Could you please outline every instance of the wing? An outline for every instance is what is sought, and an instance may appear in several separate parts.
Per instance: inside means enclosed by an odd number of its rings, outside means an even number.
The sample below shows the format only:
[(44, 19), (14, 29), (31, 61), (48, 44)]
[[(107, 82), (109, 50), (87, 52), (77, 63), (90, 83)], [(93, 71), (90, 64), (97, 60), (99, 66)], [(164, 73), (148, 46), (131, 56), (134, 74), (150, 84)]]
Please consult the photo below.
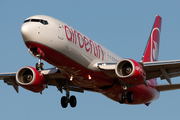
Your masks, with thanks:
[(4, 80), (4, 83), (7, 83), (7, 85), (12, 85), (18, 94), (19, 91), (18, 88), (18, 84), (16, 82), (16, 78), (15, 80), (16, 73), (14, 72), (12, 73), (0, 73), (0, 79)]
[[(141, 64), (146, 73), (146, 80), (147, 80), (160, 77), (162, 79), (166, 79), (171, 85), (171, 81), (170, 78), (176, 77), (180, 76), (180, 60), (173, 60), (169, 61), (163, 61), (147, 62), (138, 63)], [(99, 69), (104, 70), (107, 75), (108, 73), (108, 75), (113, 77), (117, 77), (116, 73), (115, 72), (116, 63), (99, 63), (98, 65)]]
[(173, 60), (171, 61), (163, 61), (149, 62), (145, 62), (140, 64), (143, 66), (143, 67), (146, 73), (146, 78), (147, 80), (160, 77), (162, 79), (166, 79), (171, 85), (171, 81), (170, 78), (176, 77), (180, 76), (180, 60)]
[[(62, 93), (62, 90), (66, 90), (66, 87), (68, 87), (70, 91), (80, 92), (83, 93), (84, 91), (80, 88), (76, 86), (73, 82), (68, 79), (67, 78), (64, 74), (57, 69), (55, 68), (51, 69), (49, 69), (41, 71), (41, 72), (44, 76), (46, 80), (48, 85), (51, 86), (56, 86), (58, 90)], [(18, 88), (19, 85), (16, 82), (16, 72), (11, 72), (13, 73), (0, 73), (0, 79), (2, 80), (9, 85), (12, 85), (18, 94), (19, 91)]]

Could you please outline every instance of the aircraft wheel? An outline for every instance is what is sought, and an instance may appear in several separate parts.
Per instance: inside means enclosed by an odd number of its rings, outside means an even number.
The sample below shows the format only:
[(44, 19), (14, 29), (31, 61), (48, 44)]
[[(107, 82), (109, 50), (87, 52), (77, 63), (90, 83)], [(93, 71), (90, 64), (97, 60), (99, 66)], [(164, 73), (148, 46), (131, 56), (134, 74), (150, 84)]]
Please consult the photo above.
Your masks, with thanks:
[(42, 63), (40, 63), (40, 66), (41, 70), (44, 70), (44, 64)]
[(123, 93), (119, 93), (118, 98), (119, 103), (122, 104), (125, 102), (125, 94)]
[(44, 70), (44, 64), (42, 63), (36, 63), (36, 70), (40, 70), (38, 69)]
[(66, 96), (63, 96), (61, 99), (61, 106), (64, 108), (66, 108), (68, 104), (68, 100), (67, 100)]
[(77, 103), (76, 97), (75, 96), (71, 96), (70, 99), (70, 103), (71, 107), (75, 107)]
[(36, 63), (36, 70), (39, 70), (39, 65), (40, 64)]
[(127, 93), (127, 100), (129, 103), (133, 103), (134, 99), (134, 96), (132, 92), (131, 91)]

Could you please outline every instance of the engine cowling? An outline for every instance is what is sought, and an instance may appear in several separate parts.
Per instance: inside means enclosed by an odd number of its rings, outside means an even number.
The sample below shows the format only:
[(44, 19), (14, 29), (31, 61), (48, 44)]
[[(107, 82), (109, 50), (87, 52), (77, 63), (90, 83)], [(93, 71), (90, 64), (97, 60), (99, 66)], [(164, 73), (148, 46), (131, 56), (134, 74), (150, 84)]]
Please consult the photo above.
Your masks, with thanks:
[(20, 68), (16, 74), (16, 82), (22, 87), (33, 92), (39, 92), (43, 91), (46, 87), (46, 82), (44, 76), (37, 70), (33, 67), (27, 66), (25, 67)]
[(116, 66), (115, 69), (116, 74), (120, 80), (126, 83), (135, 85), (139, 85), (143, 83), (146, 79), (146, 74), (144, 70), (141, 65), (137, 62), (131, 59), (124, 59), (120, 61), (119, 61)]

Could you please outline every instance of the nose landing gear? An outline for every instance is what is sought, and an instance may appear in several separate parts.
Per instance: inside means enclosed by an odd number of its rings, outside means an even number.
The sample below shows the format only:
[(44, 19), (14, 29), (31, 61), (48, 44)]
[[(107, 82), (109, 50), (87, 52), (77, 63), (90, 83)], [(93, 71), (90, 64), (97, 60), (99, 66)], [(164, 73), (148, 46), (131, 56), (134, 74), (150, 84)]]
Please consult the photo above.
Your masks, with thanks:
[(41, 59), (43, 55), (44, 57), (44, 54), (42, 50), (40, 48), (37, 47), (33, 48), (29, 48), (28, 50), (30, 54), (36, 58), (36, 56), (39, 60), (38, 64), (37, 62), (35, 66), (37, 70), (41, 70), (39, 69), (44, 70), (44, 65), (45, 64), (41, 63)]
[(44, 70), (44, 65), (41, 61), (41, 57), (37, 57), (39, 58), (39, 62), (37, 63), (36, 64), (36, 69), (38, 70), (42, 69), (40, 70)]

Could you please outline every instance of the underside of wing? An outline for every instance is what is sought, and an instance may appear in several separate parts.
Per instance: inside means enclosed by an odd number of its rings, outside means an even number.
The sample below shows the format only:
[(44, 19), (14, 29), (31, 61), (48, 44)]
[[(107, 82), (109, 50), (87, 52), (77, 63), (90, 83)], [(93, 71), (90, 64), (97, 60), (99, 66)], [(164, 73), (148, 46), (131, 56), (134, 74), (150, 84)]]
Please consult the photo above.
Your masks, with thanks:
[(18, 94), (19, 91), (18, 86), (19, 86), (16, 82), (15, 75), (16, 77), (16, 73), (14, 72), (10, 73), (1, 73), (0, 75), (0, 79), (4, 80), (4, 83), (7, 83), (7, 85), (12, 85)]
[(141, 64), (146, 72), (146, 78), (147, 80), (160, 77), (162, 79), (166, 79), (171, 85), (171, 80), (169, 79), (175, 77), (180, 76), (180, 60), (173, 60), (171, 61), (161, 61), (151, 62), (147, 62), (141, 63)]
[[(56, 86), (58, 90), (62, 93), (62, 90), (67, 90), (68, 87), (68, 90), (72, 91), (79, 92), (83, 93), (84, 91), (82, 89), (78, 87), (71, 81), (60, 71), (59, 70), (59, 69), (54, 68), (52, 69), (43, 70), (39, 73), (43, 75), (46, 81), (47, 87), (48, 85), (51, 86)], [(0, 79), (2, 80), (9, 85), (12, 85), (18, 94), (19, 91), (18, 88), (19, 84), (17, 84), (16, 75), (18, 73), (14, 72), (11, 72), (13, 73), (0, 73)]]
[(71, 81), (66, 77), (65, 76), (64, 74), (57, 69), (56, 70), (54, 68), (54, 71), (56, 71), (56, 72), (49, 74), (49, 72), (46, 72), (49, 70), (43, 71), (43, 73), (47, 81), (47, 84), (50, 86), (56, 86), (58, 90), (62, 92), (63, 89), (66, 90), (68, 86), (68, 89), (71, 91), (79, 92), (83, 93), (84, 91), (80, 88), (78, 87)]

